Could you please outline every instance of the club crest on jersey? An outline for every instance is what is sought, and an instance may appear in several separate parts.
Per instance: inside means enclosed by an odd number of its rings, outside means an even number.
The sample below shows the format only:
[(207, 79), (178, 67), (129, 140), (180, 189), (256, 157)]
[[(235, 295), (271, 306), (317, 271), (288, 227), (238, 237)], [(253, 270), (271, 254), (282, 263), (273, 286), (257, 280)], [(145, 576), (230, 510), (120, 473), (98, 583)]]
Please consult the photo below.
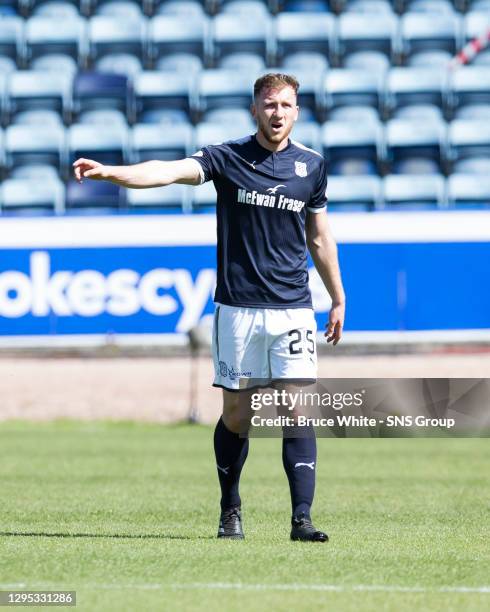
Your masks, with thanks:
[(307, 175), (307, 168), (306, 163), (297, 161), (295, 161), (295, 172), (297, 176), (302, 177), (306, 177)]

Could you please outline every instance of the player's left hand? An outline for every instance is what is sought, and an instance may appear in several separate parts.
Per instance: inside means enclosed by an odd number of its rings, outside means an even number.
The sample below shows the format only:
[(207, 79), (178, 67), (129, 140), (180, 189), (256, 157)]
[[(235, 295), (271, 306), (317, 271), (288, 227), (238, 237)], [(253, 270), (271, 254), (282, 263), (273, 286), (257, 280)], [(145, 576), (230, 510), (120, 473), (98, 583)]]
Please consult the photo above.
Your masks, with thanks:
[(329, 320), (327, 330), (324, 334), (328, 343), (333, 342), (334, 347), (340, 340), (342, 335), (342, 333), (345, 315), (345, 303), (332, 304), (332, 306), (329, 315)]

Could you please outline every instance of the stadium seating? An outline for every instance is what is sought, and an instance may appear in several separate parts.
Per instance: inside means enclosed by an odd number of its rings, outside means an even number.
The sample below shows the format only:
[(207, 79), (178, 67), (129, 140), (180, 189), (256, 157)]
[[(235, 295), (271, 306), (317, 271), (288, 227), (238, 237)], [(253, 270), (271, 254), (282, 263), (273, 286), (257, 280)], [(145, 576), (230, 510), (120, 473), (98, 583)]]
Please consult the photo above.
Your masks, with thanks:
[(166, 187), (162, 187), (146, 189), (132, 189), (127, 191), (127, 201), (129, 206), (143, 210), (159, 210), (160, 212), (177, 213), (184, 211), (189, 211), (191, 207), (191, 203), (189, 191), (189, 186), (177, 184), (173, 184)]
[(195, 96), (194, 92), (193, 75), (174, 71), (143, 71), (137, 75), (134, 81), (134, 89), (137, 121), (145, 121), (145, 115), (149, 112), (164, 110), (180, 110), (189, 113), (195, 105), (193, 101)]
[(448, 179), (448, 197), (449, 203), (457, 208), (480, 208), (482, 207), (490, 209), (490, 177), (489, 173), (477, 175), (473, 174), (454, 173)]
[(138, 124), (133, 126), (131, 135), (132, 163), (137, 163), (153, 159), (169, 160), (182, 159), (192, 153), (193, 137), (193, 132), (191, 126), (183, 123), (175, 125), (160, 125)]
[(47, 16), (33, 16), (26, 21), (25, 29), (26, 51), (26, 61), (30, 61), (43, 55), (56, 53), (68, 55), (82, 64), (87, 56), (87, 24), (81, 17), (69, 17), (60, 21)]
[(361, 212), (381, 207), (382, 195), (382, 183), (380, 178), (376, 176), (333, 176), (329, 178), (328, 191), (328, 202), (327, 206), (329, 211), (354, 211)]
[(328, 56), (334, 37), (334, 21), (332, 16), (326, 13), (281, 13), (276, 17), (275, 26), (276, 47), (274, 52), (276, 65), (287, 55), (296, 52), (318, 52)]
[(432, 210), (445, 205), (445, 182), (443, 176), (435, 174), (431, 175), (389, 175), (383, 178), (383, 197), (385, 205), (388, 204), (392, 209), (417, 210)]
[(441, 169), (443, 156), (445, 149), (445, 136), (446, 132), (445, 125), (441, 120), (424, 120), (403, 118), (405, 119), (391, 119), (386, 126), (386, 139), (387, 161), (393, 173), (421, 173), (421, 168), (425, 169), (425, 173), (432, 173), (437, 172)]
[(198, 109), (200, 113), (213, 109), (233, 106), (246, 109), (250, 108), (254, 79), (253, 75), (246, 72), (242, 73), (233, 70), (219, 69), (205, 70), (200, 74), (198, 84)]
[(8, 126), (5, 131), (5, 159), (6, 167), (10, 169), (17, 165), (45, 163), (53, 165), (61, 172), (66, 166), (66, 145), (65, 130), (63, 126), (47, 125), (16, 124)]
[(78, 209), (85, 209), (91, 212), (97, 212), (102, 213), (117, 209), (123, 208), (125, 203), (125, 191), (115, 184), (104, 182), (85, 180), (80, 183), (73, 180), (67, 184), (66, 199), (66, 207), (69, 212)]
[(80, 157), (95, 159), (105, 164), (118, 165), (128, 163), (130, 158), (129, 149), (129, 134), (126, 127), (119, 125), (73, 124), (68, 130), (68, 142), (70, 163)]
[(209, 19), (205, 17), (199, 17), (169, 14), (154, 16), (149, 25), (149, 57), (153, 63), (163, 56), (172, 53), (189, 53), (197, 55), (201, 60), (210, 55), (209, 42)]
[[(0, 116), (4, 131), (0, 133), (0, 162), (3, 178), (27, 181), (42, 175), (68, 180), (69, 160), (81, 154), (112, 163), (183, 157), (202, 146), (245, 136), (256, 129), (249, 110), (254, 79), (272, 70), (293, 73), (300, 81), (299, 100), (301, 112), (291, 138), (325, 155), (329, 165), (330, 210), (374, 210), (383, 206), (406, 209), (411, 203), (417, 208), (445, 207), (446, 197), (455, 207), (484, 206), (486, 191), (476, 191), (474, 176), (490, 175), (490, 49), (477, 54), (470, 65), (448, 70), (450, 61), (463, 44), (490, 28), (490, 0), (195, 0), (8, 0), (0, 3)], [(124, 194), (95, 185), (92, 195), (87, 180), (82, 185), (67, 183), (67, 211), (125, 210)], [(208, 185), (195, 191), (186, 189), (184, 210), (208, 211), (214, 207), (214, 190)], [(174, 194), (167, 200), (149, 193), (146, 205), (138, 202), (145, 195), (132, 195), (127, 206), (136, 210), (176, 210)], [(6, 206), (8, 210), (50, 210), (38, 204)], [(414, 176), (421, 179), (420, 193), (410, 188)], [(442, 173), (448, 175), (446, 195), (441, 190)]]
[(64, 213), (65, 188), (62, 181), (57, 178), (49, 177), (45, 177), (42, 181), (37, 178), (11, 178), (4, 180), (0, 187), (0, 209), (3, 214), (13, 211), (24, 210), (24, 212), (35, 213), (41, 210), (51, 210), (58, 214)]
[(212, 181), (208, 181), (200, 186), (193, 188), (191, 193), (192, 197), (192, 205), (193, 209), (199, 212), (212, 212), (216, 207), (216, 190)]

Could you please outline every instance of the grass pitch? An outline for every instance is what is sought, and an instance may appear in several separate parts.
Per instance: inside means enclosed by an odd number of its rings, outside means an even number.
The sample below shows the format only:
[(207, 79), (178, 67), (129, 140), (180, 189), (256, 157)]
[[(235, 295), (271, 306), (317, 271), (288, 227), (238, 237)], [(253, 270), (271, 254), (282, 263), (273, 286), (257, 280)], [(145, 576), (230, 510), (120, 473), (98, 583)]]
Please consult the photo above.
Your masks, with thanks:
[(289, 495), (280, 457), (281, 440), (253, 439), (241, 481), (246, 541), (217, 541), (218, 487), (213, 458), (211, 427), (59, 422), (38, 425), (12, 422), (0, 424), (0, 588), (77, 590), (78, 610), (278, 610), (389, 611), (438, 610), (484, 610), (490, 608), (490, 483), (489, 439), (319, 439), (317, 495), (312, 513), (316, 524), (328, 532), (332, 541), (326, 545), (289, 542)]

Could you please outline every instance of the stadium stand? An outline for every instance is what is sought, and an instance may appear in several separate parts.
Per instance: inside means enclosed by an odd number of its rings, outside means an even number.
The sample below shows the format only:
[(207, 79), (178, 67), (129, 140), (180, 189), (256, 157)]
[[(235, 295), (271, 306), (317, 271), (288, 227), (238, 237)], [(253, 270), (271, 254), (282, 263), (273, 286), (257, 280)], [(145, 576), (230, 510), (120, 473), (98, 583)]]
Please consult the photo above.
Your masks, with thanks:
[[(299, 79), (301, 112), (292, 138), (326, 155), (331, 176), (330, 199), (332, 210), (377, 210), (383, 208), (490, 207), (490, 198), (481, 177), (490, 174), (490, 49), (480, 51), (468, 65), (457, 67), (452, 59), (462, 46), (490, 29), (490, 0), (143, 0), (138, 2), (130, 0), (13, 0), (0, 3), (0, 112), (3, 129), (0, 160), (3, 180), (27, 181), (42, 174), (62, 181), (63, 189), (52, 188), (57, 199), (66, 191), (67, 211), (155, 210), (160, 198), (162, 210), (209, 210), (213, 205), (213, 190), (204, 186), (197, 190), (157, 191), (142, 195), (90, 189), (86, 180), (80, 190), (69, 179), (69, 160), (81, 154), (116, 163), (183, 156), (205, 145), (232, 139), (255, 131), (249, 110), (252, 83), (262, 73), (279, 70), (293, 73)], [(63, 212), (64, 205), (43, 206), (42, 200), (21, 205), (23, 188), (7, 186), (5, 210)], [(179, 207), (176, 194), (183, 198)]]

